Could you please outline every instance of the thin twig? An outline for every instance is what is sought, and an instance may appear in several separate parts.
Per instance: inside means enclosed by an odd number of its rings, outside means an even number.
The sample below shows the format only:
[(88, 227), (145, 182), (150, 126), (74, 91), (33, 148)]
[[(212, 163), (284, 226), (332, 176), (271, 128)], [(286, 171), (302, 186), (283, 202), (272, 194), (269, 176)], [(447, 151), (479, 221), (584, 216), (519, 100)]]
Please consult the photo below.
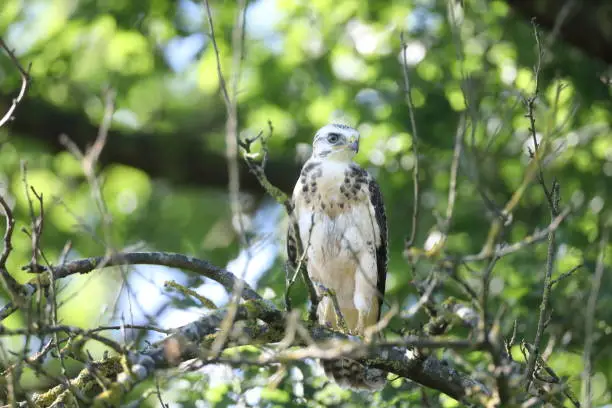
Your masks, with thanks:
[(552, 280), (550, 284), (552, 288), (555, 284), (556, 284), (569, 277), (584, 266), (585, 265), (581, 263), (568, 271), (560, 275), (556, 278)]
[(115, 90), (109, 89), (104, 94), (104, 98), (105, 102), (104, 107), (104, 112), (102, 120), (98, 130), (97, 136), (95, 141), (84, 156), (82, 160), (82, 164), (85, 174), (95, 174), (95, 166), (98, 162), (99, 158), (107, 140), (109, 131), (112, 123), (112, 119), (115, 109), (114, 101), (116, 96)]
[[(43, 195), (37, 192), (34, 187), (28, 185), (26, 167), (23, 163), (23, 181), (26, 192), (27, 198), (30, 204), (31, 229), (30, 233), (32, 253), (30, 264), (28, 269), (30, 272), (37, 273), (43, 270), (37, 258), (42, 255), (41, 242), (44, 226), (44, 222), (45, 216)], [(32, 201), (29, 195), (30, 190), (38, 202), (38, 217), (35, 213), (32, 206)]]
[[(304, 262), (306, 258), (308, 250), (311, 244), (312, 231), (315, 225), (314, 218), (314, 214), (312, 214), (310, 226), (308, 234), (308, 241), (301, 254), (292, 274), (289, 278), (286, 283), (285, 294), (285, 302), (288, 312), (291, 308), (290, 293), (291, 289), (295, 282), (299, 273), (305, 269), (305, 265)], [(300, 233), (293, 228), (294, 236)], [(301, 242), (301, 237), (294, 237), (295, 240), (300, 239)], [(295, 228), (295, 224), (291, 227)], [(286, 266), (290, 267), (289, 265)]]
[(398, 314), (399, 310), (399, 306), (395, 302), (389, 311), (377, 322), (373, 325), (365, 328), (364, 333), (364, 337), (368, 343), (371, 342), (375, 335), (381, 333), (389, 324), (392, 318)]
[(0, 36), (0, 46), (7, 54), (19, 72), (21, 77), (21, 87), (18, 96), (14, 98), (12, 103), (8, 110), (0, 119), (0, 128), (4, 125), (10, 120), (11, 120), (16, 109), (19, 104), (25, 96), (29, 87), (31, 79), (29, 72), (30, 72), (31, 64), (28, 66), (27, 70), (24, 69), (14, 54), (8, 47), (2, 38)]
[[(530, 151), (530, 155), (537, 164), (538, 174), (538, 180), (546, 198), (551, 217), (551, 221), (558, 217), (560, 213), (559, 207), (560, 193), (560, 186), (554, 179), (549, 190), (545, 181), (541, 163), (542, 156), (539, 141), (538, 143), (535, 122), (535, 108), (534, 103), (538, 96), (539, 88), (539, 76), (544, 52), (540, 40), (539, 32), (534, 20), (532, 20), (533, 29), (537, 47), (538, 54), (537, 63), (534, 68), (535, 84), (535, 88), (533, 94), (526, 100), (527, 110), (526, 116), (529, 118), (530, 124), (529, 131), (531, 135), (534, 146), (533, 152)], [(548, 235), (549, 240), (546, 265), (544, 278), (542, 298), (536, 333), (533, 345), (533, 352), (530, 353), (525, 376), (526, 384), (526, 389), (529, 390), (535, 369), (536, 361), (539, 356), (542, 336), (545, 329), (553, 283), (552, 276), (556, 255), (557, 248), (555, 231), (553, 230)]]
[(465, 133), (465, 120), (462, 115), (455, 137), (455, 144), (453, 152), (453, 160), (451, 166), (447, 208), (446, 213), (446, 218), (444, 228), (444, 233), (447, 234), (451, 224), (456, 197), (457, 187), (457, 179), (459, 164), (463, 148), (463, 141)]
[(5, 267), (6, 263), (11, 252), (13, 248), (12, 243), (12, 234), (14, 229), (15, 223), (15, 219), (13, 215), (12, 211), (10, 207), (2, 195), (0, 195), (0, 206), (2, 207), (6, 221), (6, 229), (5, 234), (3, 239), (4, 243), (4, 247), (2, 252), (0, 255), (0, 267)]
[(551, 193), (546, 186), (541, 163), (542, 159), (542, 155), (535, 154), (540, 150), (540, 143), (537, 138), (535, 115), (535, 101), (537, 100), (539, 93), (539, 79), (543, 56), (544, 56), (544, 50), (541, 45), (539, 32), (535, 20), (532, 19), (532, 25), (538, 51), (537, 56), (537, 62), (534, 68), (534, 90), (531, 96), (525, 99), (525, 103), (527, 108), (527, 112), (525, 116), (529, 119), (530, 125), (529, 132), (531, 136), (534, 148), (530, 153), (531, 158), (537, 163), (538, 171), (538, 179), (541, 185), (550, 208), (554, 208), (553, 198)]
[(319, 289), (319, 292), (323, 295), (319, 297), (321, 301), (324, 297), (328, 297), (331, 301), (336, 315), (337, 323), (341, 330), (345, 333), (350, 333), (347, 324), (343, 315), (337, 298), (336, 293), (333, 289), (328, 288), (318, 282), (316, 285)]
[(490, 320), (488, 304), (489, 299), (490, 283), (493, 270), (496, 264), (499, 259), (498, 257), (492, 257), (489, 262), (485, 270), (482, 275), (481, 309), (481, 315), (482, 333), (485, 339), (485, 341), (489, 341), (490, 325)]
[(96, 334), (90, 330), (85, 330), (77, 327), (62, 325), (56, 326), (45, 326), (33, 328), (15, 329), (7, 329), (3, 327), (0, 327), (0, 336), (32, 335), (33, 334), (37, 335), (61, 332), (67, 333), (75, 336), (80, 335), (87, 339), (95, 340), (111, 348), (122, 355), (123, 349), (119, 344), (112, 340)]
[(514, 253), (523, 249), (526, 247), (542, 241), (548, 237), (550, 233), (556, 231), (564, 220), (571, 214), (571, 208), (567, 207), (556, 217), (551, 222), (546, 228), (539, 230), (519, 241), (508, 245), (499, 246), (490, 253), (484, 253), (482, 252), (478, 254), (468, 255), (461, 257), (462, 262), (469, 262), (482, 261), (488, 258), (487, 254), (496, 256), (497, 257), (502, 257)]
[(232, 215), (240, 225), (240, 238), (244, 241), (245, 235), (242, 223), (240, 200), (240, 184), (238, 162), (238, 123), (237, 90), (240, 74), (240, 68), (243, 57), (244, 47), (243, 41), (246, 21), (242, 19), (245, 0), (240, 0), (238, 6), (237, 21), (232, 32), (232, 45), (234, 50), (232, 62), (231, 91), (231, 97), (221, 65), (221, 58), (217, 42), (209, 1), (204, 0), (205, 11), (210, 29), (209, 37), (214, 51), (219, 84), (227, 115), (225, 136), (228, 177), (228, 189)]
[(598, 296), (605, 267), (606, 253), (606, 248), (608, 244), (609, 234), (609, 228), (603, 225), (598, 251), (599, 251), (594, 274), (591, 281), (590, 293), (585, 314), (585, 341), (583, 355), (583, 366), (581, 394), (581, 401), (585, 408), (590, 408), (592, 405), (592, 395), (591, 385), (592, 363), (593, 332), (595, 324), (595, 314)]
[(226, 110), (228, 111), (232, 110), (230, 97), (227, 88), (225, 79), (222, 70), (221, 63), (219, 55), (220, 55), (218, 47), (212, 18), (212, 14), (208, 0), (204, 0), (204, 4), (207, 18), (209, 23), (210, 31), (209, 36), (216, 56), (216, 60), (217, 76), (220, 83), (220, 89), (224, 102), (226, 106)]
[(424, 290), (419, 288), (419, 292), (420, 296), (417, 302), (411, 306), (408, 310), (402, 312), (401, 317), (405, 319), (409, 319), (413, 318), (416, 314), (423, 306), (429, 302), (431, 298), (434, 291), (438, 284), (438, 279), (434, 276)]
[(2, 207), (6, 222), (6, 229), (3, 240), (4, 244), (4, 247), (0, 256), (0, 276), (4, 288), (8, 293), (12, 301), (16, 302), (22, 286), (11, 276), (6, 267), (6, 263), (13, 248), (12, 243), (12, 239), (15, 223), (15, 219), (11, 209), (4, 197), (0, 194), (0, 207)]
[(177, 283), (176, 281), (171, 280), (164, 283), (164, 287), (168, 288), (172, 288), (186, 296), (190, 296), (196, 299), (205, 307), (209, 309), (217, 309), (216, 305), (209, 299), (193, 290), (186, 287)]
[[(243, 157), (250, 171), (257, 179), (260, 184), (269, 195), (278, 203), (283, 206), (288, 214), (292, 214), (293, 208), (290, 198), (281, 190), (272, 184), (268, 179), (265, 173), (265, 168), (268, 158), (269, 153), (267, 145), (267, 140), (271, 138), (273, 134), (273, 127), (271, 122), (268, 122), (269, 129), (269, 133), (267, 137), (263, 137), (263, 131), (253, 138), (246, 138), (242, 141), (239, 141), (240, 146), (244, 151)], [(258, 163), (251, 150), (253, 143), (259, 141), (261, 145), (261, 159)]]
[(114, 330), (122, 330), (129, 329), (138, 330), (153, 331), (161, 333), (169, 334), (174, 331), (170, 329), (164, 329), (157, 327), (149, 325), (121, 324), (123, 325), (105, 326), (99, 326), (93, 329), (86, 331), (89, 333), (93, 333), (101, 331)]
[[(40, 362), (55, 346), (54, 341), (50, 340), (43, 344), (39, 351), (32, 355), (26, 358), (26, 363), (31, 364), (36, 364)], [(21, 360), (16, 364), (12, 364), (6, 368), (0, 373), (3, 377), (7, 375), (12, 371), (16, 369), (21, 365), (22, 361)]]
[[(534, 351), (530, 355), (525, 376), (527, 389), (529, 389), (531, 382), (535, 366), (535, 361), (539, 354), (541, 340), (544, 330), (548, 312), (548, 306), (550, 302), (550, 294), (552, 290), (552, 276), (556, 254), (557, 245), (556, 244), (556, 235), (554, 230), (549, 233), (549, 239), (543, 289), (542, 300), (540, 306), (540, 311), (534, 343)], [(552, 194), (558, 195), (558, 188), (553, 185)], [(551, 207), (551, 215), (554, 215), (557, 211), (555, 207)], [(557, 198), (550, 202), (556, 207)], [(542, 178), (542, 185), (545, 185)]]
[[(287, 215), (289, 219), (290, 227), (293, 231), (296, 244), (298, 259), (302, 259), (306, 256), (305, 247), (301, 239), (298, 223), (291, 200), (285, 193), (268, 181), (265, 172), (265, 167), (268, 156), (267, 139), (272, 138), (273, 130), (272, 123), (268, 121), (269, 129), (269, 137), (263, 137), (263, 131), (253, 138), (247, 138), (239, 143), (244, 152), (243, 156), (251, 173), (255, 176), (261, 185), (272, 198), (285, 208)], [(300, 273), (304, 281), (308, 291), (309, 298), (311, 303), (309, 312), (310, 320), (315, 321), (319, 299), (313, 283), (308, 275), (307, 271), (302, 262), (300, 262), (294, 274)], [(261, 144), (261, 162), (255, 160), (251, 152), (252, 144), (259, 139)], [(287, 284), (294, 280), (287, 276)], [(286, 286), (286, 297), (290, 286)], [(286, 298), (286, 304), (290, 304)]]
[[(210, 37), (215, 55), (217, 70), (217, 76), (219, 81), (221, 93), (225, 104), (227, 117), (225, 137), (229, 184), (228, 184), (230, 204), (233, 218), (237, 220), (240, 229), (239, 234), (243, 245), (248, 248), (248, 244), (242, 219), (242, 211), (240, 203), (240, 184), (238, 162), (238, 123), (237, 90), (240, 74), (241, 63), (243, 58), (244, 46), (241, 42), (244, 38), (244, 33), (246, 21), (244, 11), (246, 0), (240, 0), (232, 37), (233, 52), (231, 87), (231, 98), (227, 87), (221, 64), (221, 59), (217, 43), (209, 0), (204, 0), (204, 4), (210, 29)], [(236, 311), (236, 305), (243, 289), (241, 279), (236, 281), (237, 285), (232, 289), (231, 304), (235, 306), (230, 308), (221, 327), (221, 335), (217, 337), (211, 348), (212, 352), (215, 356), (222, 351), (223, 344), (233, 325)]]
[[(544, 394), (549, 396), (555, 392), (561, 392), (572, 404), (576, 408), (581, 408), (581, 404), (575, 396), (567, 384), (563, 384), (561, 379), (552, 368), (551, 369), (541, 356), (537, 356), (536, 366), (539, 368), (534, 373), (534, 378), (547, 385), (554, 384), (561, 388), (556, 390), (547, 389), (539, 385), (539, 395)], [(530, 358), (534, 351), (533, 347), (529, 343), (521, 342), (521, 351), (525, 359), (528, 360), (527, 351)], [(547, 378), (542, 375), (544, 371), (549, 377)], [(561, 402), (556, 406), (564, 406)]]
[(412, 151), (414, 158), (413, 181), (413, 207), (411, 233), (405, 245), (405, 249), (409, 249), (413, 246), (416, 239), (419, 210), (419, 140), (414, 111), (414, 105), (412, 100), (411, 89), (408, 72), (406, 51), (407, 47), (404, 38), (404, 33), (400, 32), (400, 38), (402, 49), (402, 54), (403, 64), (402, 64), (407, 104), (408, 108), (412, 131)]

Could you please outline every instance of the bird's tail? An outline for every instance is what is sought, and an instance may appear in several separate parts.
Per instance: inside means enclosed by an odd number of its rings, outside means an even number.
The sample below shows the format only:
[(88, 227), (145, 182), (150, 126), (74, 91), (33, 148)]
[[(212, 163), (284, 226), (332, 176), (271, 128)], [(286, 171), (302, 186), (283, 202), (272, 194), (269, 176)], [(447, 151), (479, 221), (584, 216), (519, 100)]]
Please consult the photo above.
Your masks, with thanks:
[[(346, 388), (366, 390), (379, 390), (383, 388), (386, 383), (386, 379), (387, 373), (382, 370), (366, 366), (353, 359), (347, 358), (339, 358), (331, 360), (321, 360), (325, 374), (339, 385)], [(320, 324), (336, 330), (340, 329), (336, 313), (331, 300), (327, 296), (322, 298), (318, 306), (317, 313)], [(357, 324), (358, 314), (356, 310), (343, 310), (343, 318), (348, 326), (354, 328)], [(374, 317), (378, 309), (373, 310)]]
[(332, 379), (341, 386), (355, 389), (368, 390), (379, 390), (383, 388), (386, 382), (386, 372), (376, 368), (365, 366), (354, 360), (346, 358), (331, 360), (323, 360), (322, 365), (326, 375)]

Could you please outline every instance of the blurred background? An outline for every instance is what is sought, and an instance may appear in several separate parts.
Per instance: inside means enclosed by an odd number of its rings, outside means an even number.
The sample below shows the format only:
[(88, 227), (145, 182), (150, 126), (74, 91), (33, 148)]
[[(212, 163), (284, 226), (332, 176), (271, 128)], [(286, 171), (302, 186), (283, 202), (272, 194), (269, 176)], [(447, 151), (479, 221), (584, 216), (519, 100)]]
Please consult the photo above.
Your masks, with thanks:
[[(416, 246), (422, 247), (437, 236), (437, 222), (446, 210), (455, 133), (467, 122), (464, 153), (460, 162), (455, 212), (446, 250), (449, 255), (479, 253), (494, 215), (490, 203), (503, 207), (523, 180), (531, 144), (525, 99), (536, 91), (535, 65), (541, 60), (535, 114), (538, 137), (552, 146), (544, 162), (545, 179), (561, 183), (561, 206), (573, 205), (577, 210), (559, 230), (555, 277), (584, 261), (586, 267), (556, 286), (551, 302), (552, 313), (544, 340), (553, 350), (548, 363), (580, 394), (585, 307), (595, 263), (600, 220), (609, 219), (612, 179), (612, 4), (605, 0), (573, 1), (466, 0), (461, 1), (255, 0), (247, 3), (244, 49), (236, 96), (240, 137), (251, 137), (273, 125), (266, 171), (273, 184), (290, 194), (316, 129), (333, 120), (357, 127), (362, 134), (358, 162), (377, 177), (384, 195), (390, 227), (390, 255), (387, 300), (405, 310), (419, 298), (414, 285), (428, 274), (432, 264), (420, 261), (414, 274), (403, 256), (405, 238), (410, 234), (413, 201), (414, 135), (405, 98), (404, 67), (409, 76), (419, 143), (421, 205)], [(102, 255), (108, 250), (175, 251), (205, 259), (244, 276), (266, 297), (283, 302), (285, 214), (240, 162), (240, 215), (230, 213), (225, 145), (226, 111), (220, 93), (215, 59), (204, 4), (187, 0), (1, 0), (0, 35), (24, 66), (31, 65), (32, 82), (12, 121), (0, 129), (0, 190), (14, 208), (17, 224), (8, 270), (21, 284), (32, 277), (20, 268), (31, 260), (31, 239), (19, 229), (31, 224), (21, 168), (26, 164), (28, 183), (45, 196), (45, 220), (42, 244), (47, 259), (56, 264), (69, 241), (68, 259)], [(163, 287), (164, 281), (175, 280), (223, 305), (227, 297), (221, 286), (184, 272), (161, 267), (112, 268), (58, 281), (59, 321), (86, 329), (114, 322), (152, 323), (169, 329), (190, 321), (203, 313), (197, 303)], [(315, 406), (373, 403), (420, 405), (421, 390), (398, 383), (374, 395), (351, 394), (312, 378), (312, 364), (299, 364), (277, 389), (262, 387), (273, 370), (258, 367), (211, 376), (199, 371), (161, 379), (164, 401), (172, 406), (243, 406), (300, 404), (300, 393)], [(534, 338), (547, 249), (544, 243), (500, 260), (492, 279), (491, 306), (506, 308), (501, 329), (509, 337), (516, 319), (518, 338)], [(593, 400), (598, 407), (612, 402), (612, 283), (609, 257), (597, 304), (594, 340)], [(512, 215), (514, 221), (503, 237), (506, 242), (518, 241), (551, 221), (542, 188), (533, 182)], [(110, 130), (96, 170), (100, 197), (76, 156), (61, 142), (63, 134), (83, 150), (95, 142), (110, 92), (115, 96)], [(233, 1), (212, 1), (211, 8), (224, 75), (232, 78), (232, 38), (238, 10)], [(19, 90), (21, 77), (5, 52), (0, 57), (0, 112), (6, 112)], [(23, 337), (1, 337), (3, 365), (25, 346)], [(26, 370), (21, 382), (25, 391), (45, 389), (54, 382)], [(124, 340), (140, 345), (163, 337), (128, 331)], [(23, 327), (28, 318), (18, 311), (2, 322), (7, 328)], [(452, 295), (465, 302), (455, 287), (443, 285), (434, 295), (439, 302)], [(486, 364), (481, 353), (469, 353), (464, 360), (465, 368)], [(95, 358), (101, 358), (105, 346), (89, 341), (87, 347)], [(540, 28), (540, 59), (531, 20), (534, 16)], [(76, 374), (83, 365), (68, 360), (68, 373)], [(407, 327), (416, 330), (425, 318), (415, 317)], [(59, 373), (58, 362), (48, 361), (48, 371)], [(28, 348), (35, 352), (43, 339), (33, 339)], [(404, 32), (405, 67), (399, 32)], [(159, 406), (154, 397), (143, 404)]]

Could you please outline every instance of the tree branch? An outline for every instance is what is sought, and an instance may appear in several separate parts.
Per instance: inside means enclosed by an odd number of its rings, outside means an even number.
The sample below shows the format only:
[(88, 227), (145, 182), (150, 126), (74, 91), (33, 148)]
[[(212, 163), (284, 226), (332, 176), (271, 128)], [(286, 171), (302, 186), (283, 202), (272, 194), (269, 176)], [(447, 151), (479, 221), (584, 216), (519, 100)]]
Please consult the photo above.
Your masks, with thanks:
[(414, 105), (412, 99), (411, 87), (409, 78), (406, 54), (407, 46), (404, 40), (404, 33), (400, 32), (400, 38), (402, 49), (402, 69), (406, 95), (406, 99), (412, 131), (412, 151), (414, 158), (413, 181), (413, 206), (411, 232), (405, 243), (405, 249), (408, 250), (414, 245), (416, 238), (418, 225), (419, 203), (419, 144), (419, 140), (414, 111)]
[(17, 97), (13, 99), (12, 103), (2, 118), (0, 118), (0, 127), (7, 123), (8, 121), (12, 119), (13, 115), (19, 104), (25, 96), (29, 87), (30, 79), (29, 71), (30, 67), (26, 70), (22, 67), (19, 61), (14, 54), (8, 47), (2, 38), (0, 38), (0, 46), (6, 53), (20, 73), (21, 79), (21, 87), (19, 93)]
[(4, 197), (0, 194), (0, 208), (2, 208), (6, 222), (6, 231), (3, 239), (4, 245), (3, 249), (0, 255), (0, 280), (1, 280), (5, 290), (7, 291), (13, 302), (17, 301), (21, 287), (17, 281), (10, 275), (6, 268), (6, 263), (13, 248), (12, 243), (12, 237), (15, 224), (15, 219), (11, 209)]
[[(308, 328), (307, 332), (310, 339), (317, 342), (304, 349), (298, 349), (276, 357), (253, 360), (235, 360), (233, 365), (253, 364), (258, 365), (274, 363), (281, 361), (285, 363), (308, 358), (338, 358), (342, 356), (349, 356), (357, 359), (364, 364), (396, 374), (442, 392), (460, 401), (477, 401), (481, 398), (486, 399), (490, 394), (486, 387), (470, 377), (460, 373), (453, 367), (433, 357), (424, 358), (413, 351), (412, 346), (398, 346), (391, 344), (366, 344), (356, 341), (355, 337), (336, 332), (322, 326), (300, 320), (297, 324)], [(226, 359), (208, 355), (207, 350), (216, 338), (219, 326), (225, 318), (227, 308), (216, 310), (189, 324), (177, 329), (175, 333), (144, 351), (130, 355), (131, 370), (118, 375), (118, 381), (123, 387), (112, 386), (97, 398), (115, 402), (118, 396), (153, 374), (158, 369), (165, 369), (194, 358), (199, 358), (205, 363), (232, 362)], [(288, 325), (283, 313), (266, 301), (249, 301), (238, 306), (236, 310), (236, 326), (241, 330), (233, 330), (228, 339), (228, 346), (249, 344), (256, 345), (276, 343), (284, 339)], [(424, 344), (435, 348), (436, 342), (425, 339), (413, 339), (414, 344)], [(293, 346), (307, 346), (306, 340), (294, 338)], [(453, 342), (442, 342), (441, 346), (453, 345)], [(470, 346), (462, 342), (460, 346)], [(268, 324), (256, 322), (262, 321)]]
[[(268, 161), (268, 155), (267, 140), (261, 131), (255, 138), (247, 139), (239, 142), (240, 146), (244, 152), (243, 157), (252, 174), (256, 177), (260, 184), (266, 191), (276, 202), (284, 207), (288, 217), (290, 225), (294, 232), (297, 250), (297, 257), (300, 261), (297, 264), (293, 276), (287, 273), (285, 293), (285, 299), (288, 310), (290, 307), (290, 292), (293, 284), (298, 273), (302, 276), (308, 291), (309, 298), (311, 302), (309, 314), (312, 321), (316, 320), (316, 311), (319, 303), (319, 299), (313, 283), (310, 278), (303, 262), (309, 242), (305, 246), (300, 237), (298, 221), (295, 216), (293, 205), (291, 199), (287, 195), (268, 180), (265, 172)], [(261, 142), (261, 162), (256, 161), (251, 150), (252, 144), (258, 140)], [(273, 133), (273, 127), (271, 122), (268, 122), (269, 128), (269, 138)], [(288, 264), (288, 269), (291, 269)]]
[[(219, 357), (206, 352), (220, 332), (219, 328), (228, 313), (228, 307), (211, 311), (201, 318), (189, 324), (174, 330), (167, 338), (143, 351), (129, 354), (126, 361), (123, 357), (114, 357), (90, 364), (76, 378), (32, 398), (38, 406), (50, 406), (61, 401), (72, 407), (70, 401), (75, 401), (73, 387), (88, 398), (102, 392), (94, 401), (94, 406), (118, 401), (135, 385), (152, 374), (155, 370), (169, 368), (187, 360), (198, 358), (206, 364), (216, 362)], [(300, 338), (295, 335), (289, 346), (316, 346), (312, 350), (334, 349), (329, 358), (343, 351), (349, 356), (357, 359), (364, 364), (405, 377), (462, 401), (489, 397), (489, 391), (481, 384), (434, 357), (425, 357), (414, 351), (414, 346), (435, 348), (440, 347), (472, 348), (471, 342), (413, 337), (399, 343), (364, 343), (352, 336), (336, 332), (312, 322), (299, 320), (296, 324), (307, 331)], [(247, 301), (236, 306), (234, 322), (223, 348), (243, 344), (255, 345), (276, 343), (285, 339), (289, 324), (284, 313), (268, 301), (264, 300), (245, 283), (243, 297)], [(138, 264), (153, 264), (188, 269), (215, 280), (231, 291), (238, 279), (232, 274), (205, 261), (178, 254), (152, 252), (148, 253), (125, 253), (110, 257), (96, 257), (72, 261), (52, 269), (55, 279), (115, 265)], [(312, 352), (307, 347), (299, 359), (326, 356)], [(112, 380), (103, 393), (98, 382), (101, 377)], [(73, 332), (72, 328), (62, 326), (48, 330)], [(93, 332), (84, 331), (77, 333), (85, 337), (93, 337)], [(344, 345), (338, 350), (338, 341)], [(255, 361), (246, 363), (262, 364)], [(91, 370), (102, 371), (97, 374)]]
[[(51, 268), (54, 279), (60, 279), (73, 274), (85, 274), (97, 269), (122, 265), (158, 265), (184, 269), (216, 281), (222, 285), (231, 293), (236, 284), (239, 280), (230, 272), (214, 265), (207, 261), (180, 254), (160, 252), (132, 252), (130, 253), (119, 253), (107, 256), (94, 257), (67, 262), (59, 266)], [(48, 275), (42, 274), (25, 285), (26, 295), (30, 297), (41, 287), (48, 287), (50, 280)], [(242, 281), (243, 288), (241, 297), (246, 300), (261, 300), (261, 296), (250, 287), (246, 282)], [(18, 307), (10, 302), (0, 310), (0, 321), (12, 314)]]
[(592, 392), (591, 387), (593, 335), (595, 324), (595, 314), (600, 287), (605, 268), (606, 252), (606, 246), (608, 245), (609, 229), (607, 225), (601, 225), (600, 238), (597, 260), (594, 275), (591, 279), (591, 284), (590, 293), (588, 298), (585, 322), (585, 340), (583, 356), (583, 361), (584, 367), (582, 375), (582, 379), (581, 400), (586, 408), (592, 407)]

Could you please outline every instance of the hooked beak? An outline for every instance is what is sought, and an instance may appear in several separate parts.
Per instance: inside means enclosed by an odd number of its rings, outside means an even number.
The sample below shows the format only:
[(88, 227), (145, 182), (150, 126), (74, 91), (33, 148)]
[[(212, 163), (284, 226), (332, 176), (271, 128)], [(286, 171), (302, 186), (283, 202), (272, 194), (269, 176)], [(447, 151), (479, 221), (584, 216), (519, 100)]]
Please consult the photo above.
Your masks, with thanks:
[(350, 149), (357, 153), (359, 149), (359, 141), (357, 138), (350, 140), (349, 147)]

